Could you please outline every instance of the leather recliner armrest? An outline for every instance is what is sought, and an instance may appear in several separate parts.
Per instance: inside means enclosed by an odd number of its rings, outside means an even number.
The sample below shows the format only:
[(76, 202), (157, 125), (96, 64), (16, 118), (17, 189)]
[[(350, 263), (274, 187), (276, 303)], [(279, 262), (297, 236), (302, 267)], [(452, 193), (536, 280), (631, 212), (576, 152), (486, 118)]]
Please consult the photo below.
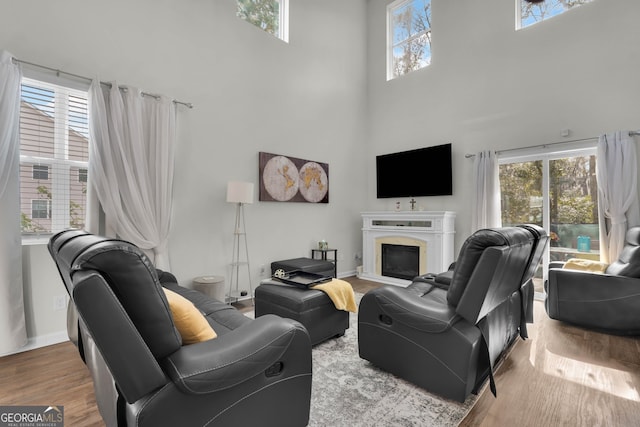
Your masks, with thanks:
[(311, 357), (311, 348), (309, 336), (305, 328), (297, 322), (272, 315), (264, 315), (226, 334), (205, 342), (185, 346), (166, 358), (163, 364), (172, 381), (185, 393), (202, 394), (219, 391), (242, 382), (263, 372), (280, 360), (296, 338), (304, 337), (307, 351), (300, 354), (300, 358)]
[[(435, 297), (435, 294), (428, 294), (420, 298), (413, 293), (401, 288), (386, 286), (372, 292), (380, 307), (383, 311), (395, 321), (405, 324), (415, 329), (430, 333), (441, 333), (446, 331), (460, 318), (455, 312), (455, 308), (446, 304), (446, 297), (443, 293), (441, 298)], [(442, 293), (442, 290), (437, 290)]]
[(570, 289), (576, 289), (584, 296), (585, 291), (590, 290), (603, 296), (610, 296), (622, 291), (626, 291), (633, 289), (640, 291), (640, 279), (630, 277), (615, 275), (595, 273), (587, 271), (553, 268), (549, 270), (549, 284), (557, 289), (562, 288), (564, 291)]
[(554, 268), (549, 270), (549, 275), (547, 285), (547, 297), (546, 306), (549, 317), (562, 319), (559, 306), (564, 302), (598, 302), (611, 301), (631, 295), (640, 293), (640, 279), (614, 275), (600, 274), (584, 271)]

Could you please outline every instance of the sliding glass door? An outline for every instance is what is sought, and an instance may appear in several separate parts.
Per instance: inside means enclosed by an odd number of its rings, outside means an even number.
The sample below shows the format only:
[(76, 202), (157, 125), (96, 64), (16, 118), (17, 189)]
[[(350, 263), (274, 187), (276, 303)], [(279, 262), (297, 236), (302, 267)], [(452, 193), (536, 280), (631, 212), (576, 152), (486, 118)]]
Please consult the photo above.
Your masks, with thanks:
[(542, 285), (550, 261), (565, 261), (570, 258), (599, 259), (599, 245), (595, 148), (567, 152), (545, 153), (500, 159), (500, 176), (502, 211), (502, 222), (504, 226), (531, 223), (539, 225), (546, 229), (551, 239), (544, 261), (536, 276), (536, 292), (543, 292)]

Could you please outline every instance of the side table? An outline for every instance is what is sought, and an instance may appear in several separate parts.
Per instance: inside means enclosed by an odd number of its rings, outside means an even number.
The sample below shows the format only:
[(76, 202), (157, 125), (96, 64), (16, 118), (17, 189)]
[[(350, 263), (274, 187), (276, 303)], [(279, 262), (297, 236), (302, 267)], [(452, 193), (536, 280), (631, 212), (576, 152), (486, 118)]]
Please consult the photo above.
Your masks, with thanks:
[[(334, 272), (333, 277), (337, 278), (337, 249), (311, 249), (311, 258), (314, 259), (322, 259), (320, 260), (331, 262), (333, 265)], [(327, 258), (327, 253), (332, 253), (332, 258)], [(320, 258), (316, 258), (316, 254), (319, 254)]]
[(225, 276), (215, 276), (205, 276), (197, 277), (193, 279), (193, 285), (194, 289), (199, 291), (221, 302), (225, 303)]

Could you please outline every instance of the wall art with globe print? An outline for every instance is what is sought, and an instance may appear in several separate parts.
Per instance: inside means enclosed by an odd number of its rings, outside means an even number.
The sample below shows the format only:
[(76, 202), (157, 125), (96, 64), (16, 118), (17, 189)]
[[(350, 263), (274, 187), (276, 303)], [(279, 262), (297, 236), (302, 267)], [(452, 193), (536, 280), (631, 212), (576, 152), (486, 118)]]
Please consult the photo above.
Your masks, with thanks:
[(276, 154), (259, 152), (259, 201), (297, 202), (324, 203), (329, 203), (329, 164)]

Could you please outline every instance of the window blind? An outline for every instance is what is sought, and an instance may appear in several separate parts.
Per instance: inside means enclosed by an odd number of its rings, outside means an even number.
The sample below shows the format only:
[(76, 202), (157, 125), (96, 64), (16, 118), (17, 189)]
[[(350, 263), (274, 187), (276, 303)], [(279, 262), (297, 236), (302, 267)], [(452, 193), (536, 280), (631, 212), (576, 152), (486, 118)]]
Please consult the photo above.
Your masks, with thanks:
[(20, 132), (20, 170), (21, 224), (23, 236), (29, 236), (54, 233), (67, 228), (83, 228), (85, 223), (89, 140), (87, 92), (23, 77), (21, 91)]

